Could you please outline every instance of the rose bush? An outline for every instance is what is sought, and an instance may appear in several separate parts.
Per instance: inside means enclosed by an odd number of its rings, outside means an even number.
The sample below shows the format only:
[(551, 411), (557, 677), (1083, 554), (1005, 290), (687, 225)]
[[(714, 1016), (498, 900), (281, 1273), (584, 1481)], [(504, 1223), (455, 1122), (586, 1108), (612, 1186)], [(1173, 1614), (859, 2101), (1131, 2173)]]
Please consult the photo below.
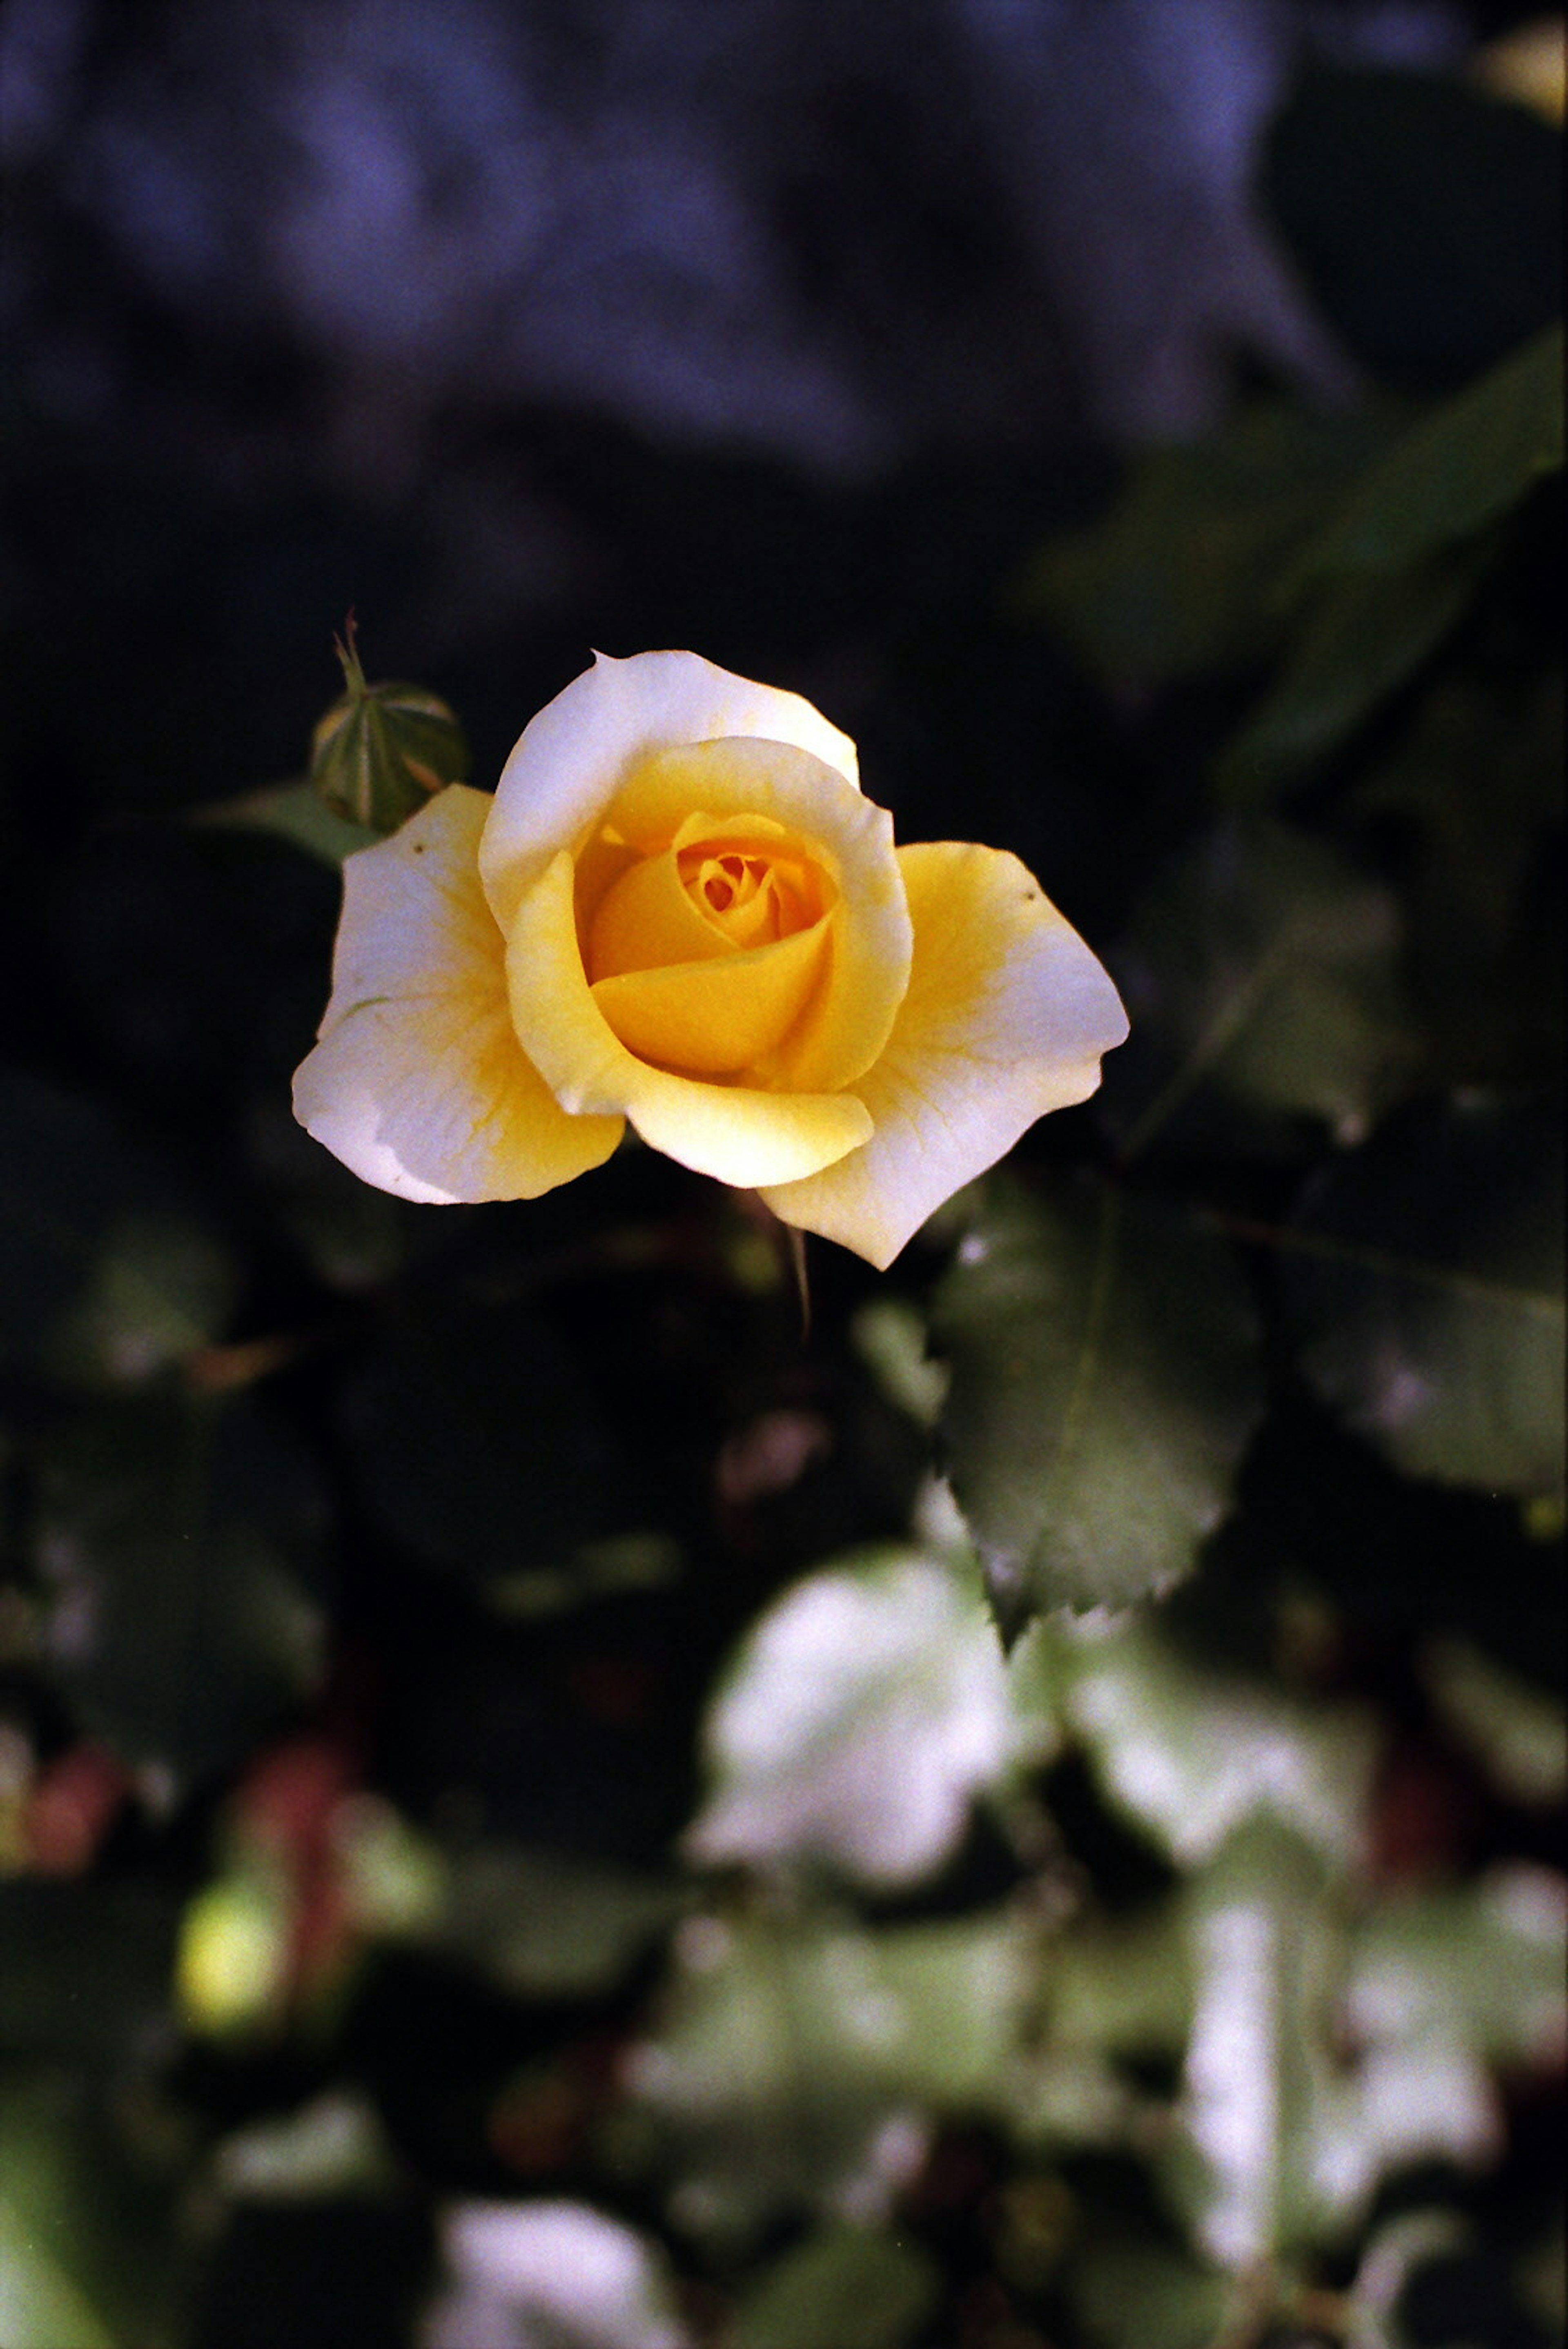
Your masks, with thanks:
[(883, 1268), (939, 1204), (999, 1158), (1040, 1114), (1086, 1097), (1127, 1024), (1109, 977), (1015, 856), (959, 842), (894, 848), (890, 816), (861, 796), (854, 745), (800, 697), (742, 680), (687, 652), (597, 659), (529, 724), (507, 761), (493, 797), (454, 783), (389, 838), (348, 858), (330, 999), (317, 1044), (296, 1077), (296, 1112), (309, 1131), (365, 1180), (417, 1201), (454, 1202), (535, 1196), (607, 1159), (628, 1120), (646, 1143), (693, 1169), (760, 1194), (784, 1222), (833, 1237)]

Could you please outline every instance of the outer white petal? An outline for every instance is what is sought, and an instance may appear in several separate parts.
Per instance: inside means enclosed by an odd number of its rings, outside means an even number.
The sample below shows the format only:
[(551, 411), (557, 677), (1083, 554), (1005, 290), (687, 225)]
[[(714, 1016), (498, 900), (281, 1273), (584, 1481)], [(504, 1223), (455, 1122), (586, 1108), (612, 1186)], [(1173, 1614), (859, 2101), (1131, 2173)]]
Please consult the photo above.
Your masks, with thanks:
[(348, 858), (330, 999), (316, 1047), (296, 1074), (295, 1112), (306, 1128), (365, 1181), (410, 1199), (435, 1204), (535, 1196), (603, 1162), (617, 1145), (623, 1122), (616, 1116), (572, 1116), (562, 1110), (518, 1045), (507, 1003), (504, 941), (484, 898), (477, 869), (478, 842), (491, 803), (487, 795), (460, 785), (443, 791), (390, 838)]
[(688, 651), (659, 651), (619, 659), (602, 655), (530, 721), (504, 767), (480, 853), (484, 885), (498, 920), (508, 926), (524, 886), (543, 862), (562, 848), (575, 848), (585, 828), (603, 813), (634, 764), (652, 751), (718, 739), (743, 737), (791, 744), (810, 753), (858, 786), (856, 746), (800, 696), (743, 679)]
[(1108, 975), (1016, 857), (990, 848), (944, 842), (898, 851), (915, 932), (910, 983), (886, 1051), (855, 1088), (874, 1120), (871, 1139), (817, 1174), (763, 1188), (762, 1195), (784, 1221), (835, 1239), (884, 1269), (940, 1204), (998, 1160), (1041, 1114), (1087, 1098), (1100, 1081), (1100, 1056), (1127, 1034), (1127, 1019)]

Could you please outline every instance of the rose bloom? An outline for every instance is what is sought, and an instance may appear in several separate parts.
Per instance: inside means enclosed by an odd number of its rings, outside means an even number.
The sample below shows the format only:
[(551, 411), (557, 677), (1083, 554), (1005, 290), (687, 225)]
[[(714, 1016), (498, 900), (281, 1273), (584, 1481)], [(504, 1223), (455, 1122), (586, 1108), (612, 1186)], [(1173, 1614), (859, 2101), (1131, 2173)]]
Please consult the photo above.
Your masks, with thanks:
[(1037, 1117), (1093, 1092), (1102, 1054), (1127, 1032), (1116, 990), (1096, 959), (1012, 854), (958, 842), (894, 847), (890, 816), (861, 795), (854, 745), (799, 696), (745, 681), (688, 652), (598, 658), (530, 723), (507, 761), (494, 796), (452, 784), (389, 839), (348, 857), (330, 999), (317, 1044), (296, 1076), (295, 1110), (308, 1131), (365, 1180), (412, 1200), (446, 1204), (535, 1196), (607, 1160), (629, 1121), (646, 1143), (703, 1174), (759, 1193), (784, 1223), (829, 1237), (884, 1268), (940, 1203), (997, 1160)]

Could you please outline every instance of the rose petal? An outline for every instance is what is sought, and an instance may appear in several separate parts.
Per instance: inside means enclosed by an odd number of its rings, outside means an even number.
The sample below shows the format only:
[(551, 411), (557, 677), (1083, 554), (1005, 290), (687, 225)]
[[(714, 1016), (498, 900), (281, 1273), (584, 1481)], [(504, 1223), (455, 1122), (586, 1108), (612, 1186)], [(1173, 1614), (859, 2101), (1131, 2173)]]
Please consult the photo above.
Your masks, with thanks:
[(576, 1114), (626, 1114), (649, 1145), (693, 1169), (741, 1188), (790, 1180), (817, 1171), (867, 1138), (872, 1124), (862, 1103), (853, 1093), (779, 1093), (672, 1075), (635, 1056), (617, 1037), (590, 989), (581, 963), (575, 920), (572, 858), (563, 851), (523, 895), (513, 922), (506, 955), (513, 1019), (528, 1053), (562, 1104)]
[(566, 687), (528, 725), (503, 769), (481, 854), (484, 885), (498, 919), (507, 927), (523, 888), (543, 862), (562, 847), (573, 847), (606, 811), (632, 767), (653, 752), (684, 744), (742, 736), (794, 745), (855, 784), (858, 767), (854, 745), (801, 697), (736, 677), (690, 652), (663, 651), (617, 659), (596, 654), (594, 666)]
[(567, 1115), (518, 1046), (508, 1009), (503, 941), (478, 877), (478, 843), (490, 806), (488, 795), (457, 784), (442, 792), (389, 839), (348, 858), (330, 999), (317, 1045), (295, 1077), (295, 1112), (306, 1128), (364, 1180), (410, 1199), (434, 1204), (535, 1196), (607, 1160), (623, 1131), (619, 1117)]
[(825, 873), (838, 893), (830, 956), (819, 994), (765, 1073), (770, 1086), (826, 1093), (853, 1083), (877, 1061), (886, 1045), (907, 981), (913, 943), (889, 813), (869, 802), (841, 774), (799, 746), (739, 738), (682, 746), (646, 761), (634, 771), (614, 804), (616, 828), (635, 839), (683, 841), (696, 833), (687, 812), (701, 808), (705, 827), (727, 818), (768, 819), (796, 843), (803, 860)]
[(730, 956), (735, 944), (695, 900), (685, 885), (673, 847), (659, 854), (641, 857), (615, 882), (595, 911), (589, 926), (587, 962), (594, 980), (628, 972)]
[(593, 997), (620, 1040), (639, 1057), (695, 1075), (741, 1075), (776, 1050), (813, 991), (816, 970), (830, 943), (830, 923), (825, 922), (766, 947), (729, 953), (721, 958), (634, 970), (603, 979), (593, 986)]
[(863, 1146), (811, 1178), (763, 1187), (763, 1196), (783, 1220), (836, 1240), (884, 1269), (937, 1206), (1000, 1158), (1038, 1116), (1088, 1097), (1100, 1081), (1100, 1055), (1124, 1040), (1128, 1025), (1115, 988), (1098, 962), (1015, 856), (963, 843), (908, 846), (898, 853), (914, 925), (914, 956), (909, 988), (886, 1051), (856, 1088), (870, 1112), (875, 1132)]

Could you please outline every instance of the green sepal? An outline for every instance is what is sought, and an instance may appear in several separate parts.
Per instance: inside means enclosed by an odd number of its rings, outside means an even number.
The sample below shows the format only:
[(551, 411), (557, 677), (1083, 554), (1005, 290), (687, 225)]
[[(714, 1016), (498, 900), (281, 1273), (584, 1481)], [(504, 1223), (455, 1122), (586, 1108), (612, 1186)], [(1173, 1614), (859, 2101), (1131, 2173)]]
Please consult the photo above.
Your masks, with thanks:
[(426, 688), (402, 680), (369, 685), (358, 657), (352, 616), (336, 648), (344, 671), (345, 692), (315, 726), (311, 737), (310, 780), (323, 802), (343, 817), (379, 834), (389, 834), (440, 790), (468, 777), (471, 758), (462, 726), (446, 701)]

